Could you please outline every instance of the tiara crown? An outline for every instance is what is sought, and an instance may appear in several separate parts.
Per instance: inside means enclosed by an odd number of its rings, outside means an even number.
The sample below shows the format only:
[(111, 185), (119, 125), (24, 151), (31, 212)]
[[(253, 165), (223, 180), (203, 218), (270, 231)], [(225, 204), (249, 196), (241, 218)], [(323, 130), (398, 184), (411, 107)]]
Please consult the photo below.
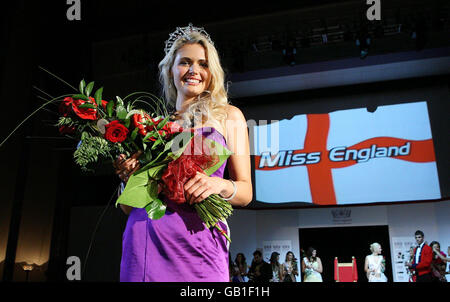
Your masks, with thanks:
[(214, 45), (214, 44), (209, 35), (204, 29), (203, 27), (196, 27), (191, 24), (193, 23), (189, 23), (189, 25), (185, 27), (177, 27), (177, 28), (174, 32), (169, 35), (169, 39), (165, 41), (165, 46), (164, 50), (166, 54), (169, 52), (172, 46), (178, 39), (183, 38), (188, 38), (190, 33), (195, 32), (197, 32), (201, 34), (207, 39), (210, 44)]

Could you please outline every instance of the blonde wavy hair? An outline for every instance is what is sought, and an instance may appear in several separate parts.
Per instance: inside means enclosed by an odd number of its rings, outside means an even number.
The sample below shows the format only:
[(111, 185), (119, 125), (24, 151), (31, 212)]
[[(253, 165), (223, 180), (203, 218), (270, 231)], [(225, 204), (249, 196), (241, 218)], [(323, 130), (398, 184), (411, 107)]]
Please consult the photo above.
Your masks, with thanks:
[(373, 253), (376, 247), (381, 247), (381, 245), (379, 243), (375, 242), (371, 244), (370, 247), (370, 251)]
[(174, 63), (177, 51), (186, 44), (200, 44), (205, 50), (209, 70), (211, 74), (211, 81), (209, 87), (197, 97), (197, 100), (193, 102), (182, 116), (183, 121), (190, 126), (194, 126), (199, 117), (200, 114), (202, 124), (209, 120), (213, 123), (218, 123), (224, 125), (227, 116), (226, 109), (228, 102), (227, 92), (225, 88), (224, 81), (225, 77), (216, 48), (209, 42), (205, 36), (197, 32), (190, 32), (187, 36), (180, 38), (174, 42), (171, 48), (159, 64), (159, 76), (162, 87), (162, 91), (167, 103), (175, 108), (177, 96), (177, 91), (175, 87), (171, 70)]

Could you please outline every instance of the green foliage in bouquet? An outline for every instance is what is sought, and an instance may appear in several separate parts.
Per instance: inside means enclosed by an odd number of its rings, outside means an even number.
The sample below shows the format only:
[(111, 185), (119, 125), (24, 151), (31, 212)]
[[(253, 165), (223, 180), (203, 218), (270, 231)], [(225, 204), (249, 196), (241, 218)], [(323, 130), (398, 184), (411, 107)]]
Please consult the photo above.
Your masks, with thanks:
[[(117, 96), (115, 100), (103, 101), (103, 86), (94, 91), (94, 81), (87, 83), (83, 80), (79, 83), (78, 89), (44, 69), (40, 68), (74, 89), (77, 93), (61, 95), (50, 100), (40, 97), (46, 101), (20, 123), (0, 144), (0, 148), (16, 130), (35, 114), (48, 105), (54, 103), (59, 103), (59, 118), (55, 125), (61, 134), (74, 139), (79, 143), (73, 154), (74, 161), (83, 171), (95, 171), (96, 164), (107, 161), (114, 161), (121, 153), (128, 157), (139, 150), (143, 153), (139, 159), (142, 168), (130, 176), (124, 190), (118, 199), (116, 205), (121, 204), (145, 209), (150, 219), (159, 219), (165, 214), (166, 205), (161, 199), (158, 185), (162, 183), (162, 178), (169, 165), (181, 157), (186, 147), (196, 135), (193, 131), (186, 131), (179, 125), (169, 120), (169, 114), (164, 101), (147, 92), (135, 92), (123, 98)], [(230, 241), (229, 237), (216, 223), (227, 218), (233, 212), (230, 204), (218, 195), (214, 194), (194, 206), (199, 216), (208, 228), (215, 227)], [(201, 171), (209, 176), (222, 166), (232, 152), (219, 143), (203, 137), (204, 141), (214, 152), (214, 161)], [(142, 104), (147, 110), (137, 107)]]
[[(135, 108), (135, 104), (143, 104), (152, 110), (152, 116), (169, 115), (162, 100), (147, 92), (134, 92), (123, 99), (117, 96), (115, 101), (111, 100), (107, 102), (102, 99), (103, 87), (96, 90), (93, 97), (91, 96), (94, 88), (94, 82), (86, 83), (83, 79), (79, 85), (79, 93), (66, 97), (60, 105), (61, 116), (56, 124), (62, 134), (75, 138), (80, 142), (74, 154), (75, 163), (85, 171), (94, 171), (91, 166), (104, 158), (112, 161), (120, 154), (130, 155), (138, 150), (146, 151), (151, 138), (155, 137), (151, 147), (152, 151), (158, 152), (158, 146), (164, 146), (164, 141), (158, 131), (167, 124), (167, 120), (158, 123), (158, 127), (144, 136), (138, 136), (139, 126), (146, 127), (154, 121), (146, 119), (139, 125), (133, 125), (133, 116), (146, 114), (144, 110)], [(150, 161), (152, 157), (152, 152), (145, 152), (145, 156), (141, 159), (143, 163)], [(135, 100), (125, 105), (124, 100), (134, 96)], [(113, 124), (114, 128), (109, 134), (108, 127)], [(129, 129), (135, 127), (129, 136)]]
[(100, 158), (110, 158), (113, 162), (114, 158), (110, 154), (122, 154), (126, 153), (126, 151), (121, 144), (112, 144), (104, 138), (96, 136), (93, 136), (87, 132), (83, 132), (80, 145), (74, 153), (73, 156), (76, 164), (80, 166), (83, 171), (93, 171), (95, 170), (87, 168), (87, 167), (98, 162)]

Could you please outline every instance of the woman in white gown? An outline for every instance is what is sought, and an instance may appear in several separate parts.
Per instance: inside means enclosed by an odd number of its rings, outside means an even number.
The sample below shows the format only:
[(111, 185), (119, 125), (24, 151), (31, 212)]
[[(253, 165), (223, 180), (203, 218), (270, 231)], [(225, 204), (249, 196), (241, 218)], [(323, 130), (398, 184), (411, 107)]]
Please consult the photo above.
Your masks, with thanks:
[(384, 258), (381, 254), (382, 250), (381, 245), (377, 243), (370, 244), (370, 249), (373, 254), (366, 256), (365, 261), (364, 269), (366, 273), (369, 282), (387, 282), (387, 278), (384, 273), (385, 269), (385, 265)]
[(323, 270), (322, 264), (320, 259), (321, 258), (317, 257), (317, 250), (311, 247), (307, 250), (306, 255), (307, 256), (302, 259), (302, 271), (304, 274), (304, 282), (323, 282), (321, 274)]

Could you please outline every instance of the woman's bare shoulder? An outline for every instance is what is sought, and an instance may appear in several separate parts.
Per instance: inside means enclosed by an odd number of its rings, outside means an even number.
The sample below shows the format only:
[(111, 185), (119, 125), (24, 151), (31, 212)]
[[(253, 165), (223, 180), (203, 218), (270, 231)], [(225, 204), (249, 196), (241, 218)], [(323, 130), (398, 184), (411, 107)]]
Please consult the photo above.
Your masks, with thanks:
[(237, 120), (244, 119), (244, 116), (241, 110), (237, 107), (233, 105), (229, 104), (226, 107), (227, 116), (228, 118), (226, 119)]

